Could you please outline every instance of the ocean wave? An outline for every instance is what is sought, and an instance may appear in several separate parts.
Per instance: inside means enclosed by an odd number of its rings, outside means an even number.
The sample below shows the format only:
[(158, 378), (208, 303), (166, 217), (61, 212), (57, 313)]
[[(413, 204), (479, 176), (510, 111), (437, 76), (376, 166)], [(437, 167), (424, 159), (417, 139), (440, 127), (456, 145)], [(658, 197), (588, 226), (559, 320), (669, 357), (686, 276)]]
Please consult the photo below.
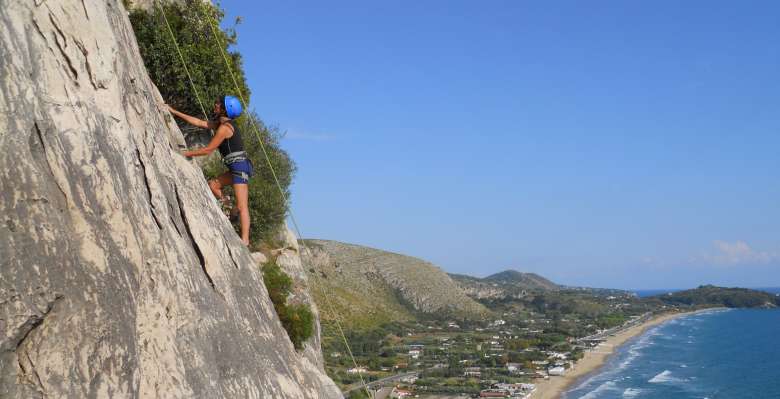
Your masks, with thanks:
[(709, 310), (699, 311), (693, 314), (680, 317), (680, 320), (701, 321), (707, 317), (716, 314), (732, 311), (733, 309), (717, 308), (719, 309), (713, 309)]
[(642, 390), (637, 388), (629, 388), (625, 389), (622, 395), (623, 398), (632, 398), (637, 397), (641, 392), (642, 394)]
[(593, 374), (584, 380), (578, 382), (578, 383), (575, 387), (570, 389), (569, 392), (574, 391), (578, 391), (586, 389), (591, 386), (601, 383), (596, 389), (597, 391), (600, 387), (603, 390), (615, 384), (619, 380), (631, 377), (626, 377), (615, 379), (614, 375), (619, 373), (621, 370), (611, 368), (597, 374)]
[(577, 385), (568, 391), (578, 391), (588, 386), (606, 378), (608, 373), (612, 370), (609, 371), (603, 371), (600, 373), (591, 375), (587, 378), (583, 380), (579, 381)]
[(597, 398), (600, 393), (607, 391), (620, 391), (615, 387), (616, 383), (613, 381), (607, 381), (585, 395), (579, 398), (582, 399), (592, 399)]
[(623, 370), (630, 366), (635, 360), (643, 356), (644, 353), (640, 351), (645, 347), (638, 348), (630, 348), (627, 352), (624, 359), (617, 365), (616, 370)]
[(652, 383), (668, 383), (681, 382), (686, 380), (672, 376), (672, 372), (668, 370), (664, 370), (664, 371), (656, 375), (647, 382)]
[(642, 349), (653, 344), (653, 339), (662, 335), (663, 334), (659, 331), (659, 327), (655, 327), (643, 333), (640, 337), (632, 346), (631, 344), (631, 349), (637, 350)]
[(627, 368), (639, 355), (637, 353), (636, 355), (632, 355), (627, 357), (626, 359), (619, 363), (617, 367), (615, 368), (617, 371), (621, 371)]
[(626, 348), (624, 356), (622, 359), (612, 371), (617, 372), (623, 370), (633, 363), (638, 358), (644, 355), (643, 350), (655, 344), (655, 339), (664, 335), (659, 329), (659, 325), (648, 330), (637, 338), (637, 339)]

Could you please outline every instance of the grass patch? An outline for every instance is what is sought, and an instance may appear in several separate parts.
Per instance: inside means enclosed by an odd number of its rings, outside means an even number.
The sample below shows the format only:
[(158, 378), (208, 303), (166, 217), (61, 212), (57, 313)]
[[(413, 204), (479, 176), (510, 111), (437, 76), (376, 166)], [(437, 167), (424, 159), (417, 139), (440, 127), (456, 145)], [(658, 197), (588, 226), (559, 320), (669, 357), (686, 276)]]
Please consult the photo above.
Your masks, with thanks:
[(312, 337), (314, 332), (314, 317), (309, 306), (302, 304), (288, 305), (287, 299), (291, 291), (293, 280), (286, 274), (285, 274), (275, 262), (270, 262), (262, 268), (264, 278), (264, 282), (269, 294), (271, 300), (283, 326), (296, 349), (301, 350), (305, 341)]

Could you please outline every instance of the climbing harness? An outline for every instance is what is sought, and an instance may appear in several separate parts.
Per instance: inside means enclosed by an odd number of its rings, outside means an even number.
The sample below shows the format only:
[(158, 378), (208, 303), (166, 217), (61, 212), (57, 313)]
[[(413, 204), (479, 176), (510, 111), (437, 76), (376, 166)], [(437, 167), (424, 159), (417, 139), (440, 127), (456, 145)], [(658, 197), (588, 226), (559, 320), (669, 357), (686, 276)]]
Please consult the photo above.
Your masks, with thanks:
[(223, 162), (226, 166), (231, 164), (237, 162), (243, 161), (248, 159), (247, 153), (244, 151), (236, 151), (238, 152), (233, 152), (223, 157)]
[[(255, 119), (249, 116), (248, 120), (257, 139), (276, 186), (289, 211), (289, 215), (298, 238), (303, 236), (288, 201), (287, 196), (278, 178), (265, 145), (260, 135)], [(329, 297), (320, 283), (320, 276), (316, 273), (312, 273), (318, 280), (318, 286), (327, 306), (329, 311), (332, 315), (340, 336), (355, 368), (358, 372), (358, 376), (363, 387), (368, 396), (372, 397), (370, 392), (356, 361), (341, 324), (339, 316)], [(248, 104), (239, 86), (224, 48), (217, 34), (216, 21), (210, 13), (206, 12), (211, 32), (233, 82), (240, 101), (237, 98), (233, 104), (238, 103), (239, 115), (241, 111), (241, 104)], [(206, 113), (179, 47), (164, 10), (158, 0), (157, 4), (165, 20), (166, 26), (175, 46), (197, 99), (205, 117)], [(300, 240), (301, 245), (310, 259), (312, 253), (306, 244), (305, 240)], [(226, 96), (224, 100), (226, 111), (228, 98), (234, 96)], [(302, 257), (302, 263), (306, 257)]]

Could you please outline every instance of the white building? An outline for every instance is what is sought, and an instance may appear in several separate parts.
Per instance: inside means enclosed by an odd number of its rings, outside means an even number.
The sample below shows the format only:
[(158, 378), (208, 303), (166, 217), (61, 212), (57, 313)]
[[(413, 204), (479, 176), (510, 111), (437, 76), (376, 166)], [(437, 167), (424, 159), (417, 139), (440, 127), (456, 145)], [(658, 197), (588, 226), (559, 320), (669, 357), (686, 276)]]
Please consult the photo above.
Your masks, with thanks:
[(555, 359), (562, 360), (566, 360), (568, 357), (569, 356), (565, 353), (553, 352), (548, 352), (550, 357)]
[(400, 389), (396, 387), (397, 388), (393, 388), (392, 392), (390, 394), (390, 398), (405, 398), (414, 396), (412, 391)]
[(560, 367), (555, 367), (551, 368), (548, 370), (548, 374), (551, 376), (563, 376), (565, 373), (565, 369), (566, 368), (558, 366)]
[(481, 375), (481, 368), (479, 367), (466, 367), (464, 371), (464, 376), (467, 377), (480, 377)]
[(354, 374), (363, 373), (367, 372), (367, 369), (365, 367), (359, 366), (360, 367), (356, 367), (348, 369), (347, 372), (350, 374)]

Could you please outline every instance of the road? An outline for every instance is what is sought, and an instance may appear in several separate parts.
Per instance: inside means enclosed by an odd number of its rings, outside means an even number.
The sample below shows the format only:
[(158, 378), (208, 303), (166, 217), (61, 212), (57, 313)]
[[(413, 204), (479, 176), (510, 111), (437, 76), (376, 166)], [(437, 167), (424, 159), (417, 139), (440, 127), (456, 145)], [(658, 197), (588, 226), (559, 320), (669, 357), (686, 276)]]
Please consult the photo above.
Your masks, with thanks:
[(408, 372), (387, 377), (364, 384), (360, 384), (342, 392), (345, 396), (352, 392), (364, 389), (364, 387), (370, 388), (376, 386), (386, 383), (395, 381), (400, 380), (407, 377), (414, 376), (418, 374), (418, 372)]
[(576, 341), (600, 340), (634, 326), (643, 323), (648, 320), (653, 316), (652, 312), (647, 312), (638, 318), (634, 320), (624, 323), (624, 324), (599, 333), (594, 334), (586, 337), (580, 338)]

